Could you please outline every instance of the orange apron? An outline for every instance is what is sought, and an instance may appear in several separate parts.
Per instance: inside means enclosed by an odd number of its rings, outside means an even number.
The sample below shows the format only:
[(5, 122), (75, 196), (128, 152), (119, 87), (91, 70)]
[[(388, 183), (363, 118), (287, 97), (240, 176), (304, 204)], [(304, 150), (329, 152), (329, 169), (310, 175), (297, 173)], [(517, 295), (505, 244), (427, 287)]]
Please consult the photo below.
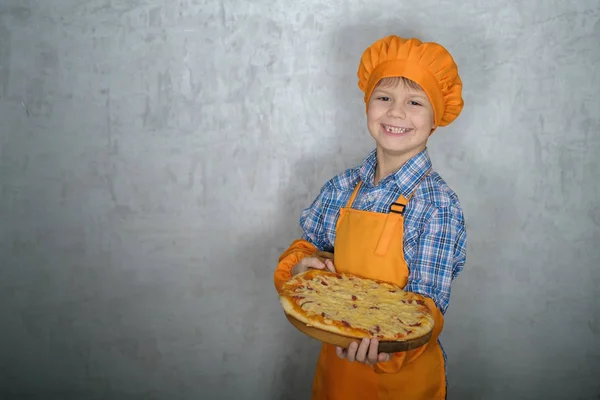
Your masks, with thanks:
[[(444, 399), (446, 392), (446, 385), (443, 354), (437, 339), (442, 329), (443, 319), (441, 312), (436, 309), (434, 313), (436, 325), (430, 341), (422, 347), (407, 352), (395, 353), (391, 361), (380, 363), (375, 367), (340, 359), (336, 355), (335, 346), (323, 344), (317, 364), (312, 391), (312, 400), (386, 400), (390, 399), (415, 400), (433, 400)], [(340, 215), (337, 224), (334, 257), (335, 270), (393, 282), (403, 287), (407, 284), (408, 267), (404, 258), (403, 243), (404, 220), (402, 213), (409, 200), (401, 195), (391, 208), (389, 214), (352, 209), (352, 205), (360, 187), (359, 182), (345, 207), (340, 209)], [(435, 307), (433, 300), (427, 299), (427, 303), (430, 308)]]

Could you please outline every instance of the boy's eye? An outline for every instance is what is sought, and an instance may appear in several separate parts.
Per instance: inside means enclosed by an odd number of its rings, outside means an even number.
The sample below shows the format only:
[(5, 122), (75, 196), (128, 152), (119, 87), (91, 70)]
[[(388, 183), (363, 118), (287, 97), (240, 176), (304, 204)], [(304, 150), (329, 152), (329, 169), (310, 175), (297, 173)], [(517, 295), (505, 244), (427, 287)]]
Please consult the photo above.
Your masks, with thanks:
[(410, 101), (410, 103), (409, 101), (410, 105), (418, 106), (422, 105), (418, 102), (416, 101)]
[(378, 99), (382, 101), (388, 101), (391, 99), (388, 97), (384, 96), (380, 96)]

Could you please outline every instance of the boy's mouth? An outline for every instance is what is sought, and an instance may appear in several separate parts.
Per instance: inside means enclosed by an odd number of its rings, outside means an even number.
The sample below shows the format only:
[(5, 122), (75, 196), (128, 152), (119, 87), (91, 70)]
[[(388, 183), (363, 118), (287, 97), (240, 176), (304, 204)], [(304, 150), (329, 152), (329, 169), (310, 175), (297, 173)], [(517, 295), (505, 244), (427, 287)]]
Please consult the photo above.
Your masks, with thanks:
[(408, 132), (412, 131), (412, 128), (400, 127), (392, 126), (390, 125), (382, 124), (383, 129), (388, 133), (393, 134), (399, 135), (408, 133)]

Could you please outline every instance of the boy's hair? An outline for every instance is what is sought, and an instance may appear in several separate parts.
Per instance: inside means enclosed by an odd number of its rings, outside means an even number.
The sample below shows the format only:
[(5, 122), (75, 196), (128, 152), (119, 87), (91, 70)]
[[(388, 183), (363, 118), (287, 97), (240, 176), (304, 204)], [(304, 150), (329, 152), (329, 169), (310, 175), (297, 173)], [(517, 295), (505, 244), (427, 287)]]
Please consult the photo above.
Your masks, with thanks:
[(406, 88), (419, 91), (423, 91), (422, 87), (416, 82), (410, 79), (401, 76), (399, 77), (389, 77), (383, 78), (377, 83), (376, 87), (394, 87), (401, 84)]

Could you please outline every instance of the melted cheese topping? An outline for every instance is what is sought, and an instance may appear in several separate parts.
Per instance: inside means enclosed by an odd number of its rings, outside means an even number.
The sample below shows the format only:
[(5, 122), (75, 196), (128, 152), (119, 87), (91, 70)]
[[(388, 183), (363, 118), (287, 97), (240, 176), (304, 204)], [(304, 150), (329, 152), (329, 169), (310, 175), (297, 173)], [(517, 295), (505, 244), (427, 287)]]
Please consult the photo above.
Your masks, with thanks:
[(325, 324), (331, 324), (332, 320), (339, 321), (346, 327), (363, 330), (374, 337), (401, 338), (418, 332), (429, 331), (433, 322), (423, 301), (413, 298), (417, 297), (394, 286), (386, 283), (380, 283), (365, 279), (360, 279), (342, 274), (319, 274), (308, 280), (302, 279), (295, 282), (301, 285), (294, 287), (293, 292), (286, 294), (293, 297), (295, 303), (309, 316), (321, 316)]

